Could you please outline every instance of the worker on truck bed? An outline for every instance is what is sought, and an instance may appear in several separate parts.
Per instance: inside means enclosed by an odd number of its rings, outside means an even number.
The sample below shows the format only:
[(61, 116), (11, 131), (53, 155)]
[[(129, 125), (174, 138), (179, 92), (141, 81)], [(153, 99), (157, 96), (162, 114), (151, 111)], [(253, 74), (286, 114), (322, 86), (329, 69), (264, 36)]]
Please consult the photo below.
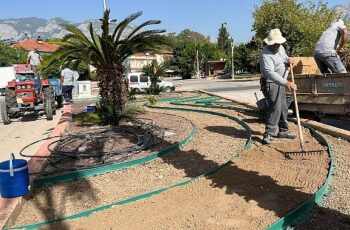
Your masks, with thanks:
[(348, 38), (348, 32), (343, 20), (340, 19), (333, 22), (329, 28), (325, 31), (323, 33), (317, 43), (313, 53), (314, 57), (319, 69), (320, 69), (321, 73), (345, 73), (347, 72), (344, 66), (341, 61), (337, 51), (341, 49), (345, 44)]
[(37, 67), (43, 60), (37, 48), (33, 48), (35, 49), (33, 50), (28, 53), (26, 63), (31, 65), (31, 69), (32, 69), (36, 78), (39, 78), (39, 76), (37, 71)]
[(284, 48), (281, 44), (287, 40), (282, 35), (280, 29), (274, 29), (269, 32), (268, 37), (264, 40), (267, 45), (262, 51), (260, 55), (261, 85), (261, 89), (266, 99), (268, 108), (267, 111), (267, 116), (265, 126), (265, 130), (262, 143), (265, 144), (269, 144), (273, 141), (273, 137), (277, 135), (278, 138), (285, 138), (292, 139), (296, 138), (296, 135), (289, 132), (287, 120), (288, 109), (285, 90), (286, 88), (296, 90), (297, 86), (291, 81), (287, 81), (289, 61), (289, 58), (286, 53)]

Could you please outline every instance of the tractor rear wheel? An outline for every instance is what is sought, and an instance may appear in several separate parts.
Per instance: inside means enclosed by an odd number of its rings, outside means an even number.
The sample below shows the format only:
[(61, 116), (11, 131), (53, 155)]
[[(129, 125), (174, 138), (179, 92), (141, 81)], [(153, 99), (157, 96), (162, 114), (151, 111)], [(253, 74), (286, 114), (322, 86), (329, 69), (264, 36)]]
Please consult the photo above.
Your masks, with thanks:
[(55, 98), (54, 93), (52, 87), (48, 87), (43, 89), (44, 99), (44, 101), (45, 113), (47, 117), (47, 120), (52, 120), (53, 118), (54, 113), (55, 109)]
[(0, 107), (1, 117), (4, 125), (10, 124), (11, 122), (11, 120), (8, 113), (8, 108), (7, 108), (5, 100), (1, 100), (0, 103)]

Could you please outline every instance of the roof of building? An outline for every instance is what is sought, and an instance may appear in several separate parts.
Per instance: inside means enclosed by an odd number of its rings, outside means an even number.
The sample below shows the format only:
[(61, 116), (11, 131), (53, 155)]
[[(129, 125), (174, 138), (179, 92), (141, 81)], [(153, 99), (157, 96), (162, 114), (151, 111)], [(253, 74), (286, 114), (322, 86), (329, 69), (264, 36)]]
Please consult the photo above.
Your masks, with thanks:
[(14, 47), (21, 47), (25, 49), (26, 50), (33, 50), (36, 48), (37, 48), (39, 52), (51, 53), (54, 52), (59, 49), (59, 45), (57, 45), (49, 43), (42, 41), (33, 40), (27, 39), (29, 40), (23, 40), (11, 46)]

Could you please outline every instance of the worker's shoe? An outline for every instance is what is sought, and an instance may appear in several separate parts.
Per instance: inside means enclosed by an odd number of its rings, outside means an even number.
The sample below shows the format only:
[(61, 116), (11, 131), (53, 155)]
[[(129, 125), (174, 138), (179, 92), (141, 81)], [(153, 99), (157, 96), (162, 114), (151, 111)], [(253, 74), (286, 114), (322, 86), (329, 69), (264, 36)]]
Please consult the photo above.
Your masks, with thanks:
[(285, 132), (279, 132), (277, 135), (278, 138), (281, 138), (294, 139), (298, 136), (296, 135), (291, 133), (287, 131)]
[(264, 135), (263, 138), (262, 143), (267, 145), (272, 143), (273, 139), (273, 137), (269, 135)]

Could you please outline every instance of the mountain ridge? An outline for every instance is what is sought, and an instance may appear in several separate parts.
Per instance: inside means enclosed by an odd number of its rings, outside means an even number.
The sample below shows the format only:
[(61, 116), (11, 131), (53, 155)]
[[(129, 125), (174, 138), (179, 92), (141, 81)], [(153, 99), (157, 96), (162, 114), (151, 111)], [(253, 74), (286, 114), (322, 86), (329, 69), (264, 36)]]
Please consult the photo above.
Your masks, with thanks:
[[(65, 24), (70, 24), (74, 25), (83, 31), (85, 35), (89, 34), (88, 26), (91, 21), (93, 27), (98, 34), (102, 34), (101, 23), (98, 19), (91, 19), (78, 23), (73, 23), (66, 20), (60, 17), (55, 17), (50, 19), (46, 19), (35, 17), (28, 17), (26, 18), (18, 18), (0, 19), (0, 40), (6, 43), (11, 43), (22, 40), (28, 38), (36, 39), (40, 36), (41, 39), (56, 38), (63, 38), (68, 32), (60, 25)], [(112, 24), (109, 29), (113, 30), (116, 26), (116, 24)], [(133, 26), (131, 25), (126, 28), (126, 34)]]

